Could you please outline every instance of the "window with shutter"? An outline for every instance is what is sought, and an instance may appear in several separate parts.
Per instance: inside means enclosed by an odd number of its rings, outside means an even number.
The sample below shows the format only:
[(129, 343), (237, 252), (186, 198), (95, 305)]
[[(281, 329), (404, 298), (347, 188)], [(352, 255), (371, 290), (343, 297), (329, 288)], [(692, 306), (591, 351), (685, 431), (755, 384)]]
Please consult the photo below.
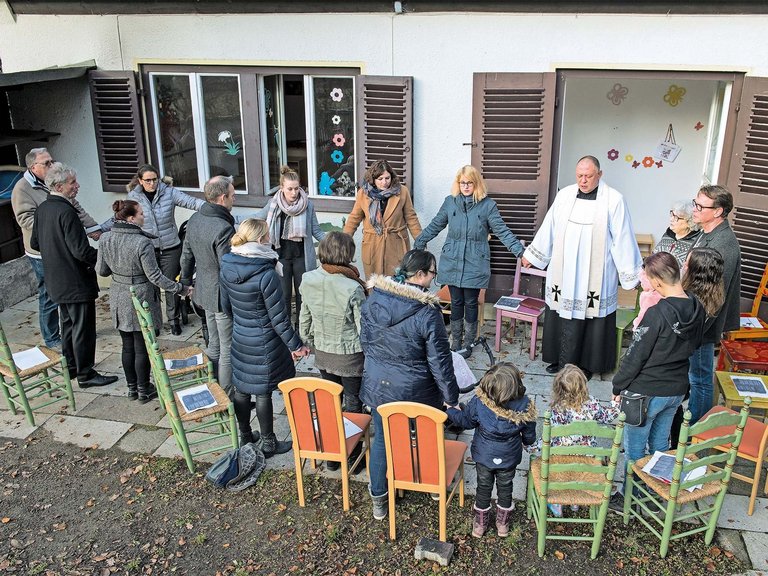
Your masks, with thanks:
[(412, 183), (412, 77), (359, 76), (357, 86), (357, 119), (358, 153), (357, 166), (358, 180), (362, 180), (366, 168), (376, 160), (387, 160), (398, 173), (401, 181), (413, 192)]
[(733, 153), (726, 185), (734, 196), (735, 212), (732, 223), (734, 231), (739, 241), (742, 257), (742, 276), (741, 297), (751, 301), (756, 293), (768, 256), (768, 245), (765, 241), (765, 231), (768, 227), (768, 78), (745, 77), (733, 148)]
[[(531, 242), (548, 209), (552, 141), (554, 121), (556, 77), (554, 73), (475, 73), (474, 78), (472, 136), (472, 164), (480, 170), (505, 222), (520, 239)], [(515, 258), (494, 236), (491, 240), (491, 277), (487, 299), (494, 300), (511, 289), (515, 266)]]
[(136, 172), (139, 166), (146, 162), (142, 131), (142, 127), (134, 73), (130, 71), (90, 71), (89, 80), (100, 168), (103, 190), (109, 192), (125, 192), (125, 186)]

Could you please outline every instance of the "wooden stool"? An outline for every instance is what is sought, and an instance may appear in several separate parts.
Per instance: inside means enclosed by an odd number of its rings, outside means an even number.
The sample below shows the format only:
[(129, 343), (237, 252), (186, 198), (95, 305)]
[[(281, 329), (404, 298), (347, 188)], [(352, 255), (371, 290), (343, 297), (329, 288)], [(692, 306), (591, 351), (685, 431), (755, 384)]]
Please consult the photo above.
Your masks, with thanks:
[[(733, 383), (731, 376), (749, 376), (758, 377), (762, 380), (764, 385), (768, 388), (768, 376), (764, 375), (750, 375), (724, 371), (718, 371), (715, 373), (717, 385), (715, 392), (715, 405), (720, 403), (719, 395), (722, 395), (724, 405), (728, 408), (734, 409), (743, 406), (745, 397), (740, 395)], [(768, 417), (768, 398), (763, 398), (755, 396), (751, 396), (752, 402), (750, 406), (750, 412), (753, 413), (757, 410), (764, 410), (764, 422)]]

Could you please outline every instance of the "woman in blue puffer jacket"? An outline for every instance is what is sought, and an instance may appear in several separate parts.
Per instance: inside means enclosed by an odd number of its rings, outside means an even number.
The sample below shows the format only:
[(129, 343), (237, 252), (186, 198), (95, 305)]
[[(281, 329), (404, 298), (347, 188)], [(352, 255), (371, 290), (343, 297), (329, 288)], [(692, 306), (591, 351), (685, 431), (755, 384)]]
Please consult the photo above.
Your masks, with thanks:
[(271, 248), (267, 222), (256, 219), (248, 219), (241, 224), (237, 233), (231, 238), (232, 251), (222, 257), (220, 275), (221, 287), (220, 294), (222, 310), (233, 319), (231, 358), (232, 365), (233, 399), (242, 444), (258, 441), (251, 430), (251, 396), (255, 395), (255, 404), (262, 442), (262, 450), (266, 458), (291, 450), (291, 441), (278, 441), (273, 430), (273, 409), (271, 395), (281, 381), (295, 376), (294, 359), (310, 354), (292, 327), (283, 299), (276, 252)]
[(387, 513), (386, 459), (382, 421), (376, 408), (385, 403), (396, 401), (418, 402), (438, 408), (457, 405), (459, 392), (454, 372), (450, 348), (438, 298), (427, 290), (436, 275), (434, 254), (421, 250), (412, 250), (406, 253), (394, 277), (373, 275), (369, 284), (373, 291), (362, 306), (360, 339), (365, 356), (361, 400), (372, 409), (374, 433), (370, 456), (370, 492), (372, 497), (374, 518), (381, 521)]

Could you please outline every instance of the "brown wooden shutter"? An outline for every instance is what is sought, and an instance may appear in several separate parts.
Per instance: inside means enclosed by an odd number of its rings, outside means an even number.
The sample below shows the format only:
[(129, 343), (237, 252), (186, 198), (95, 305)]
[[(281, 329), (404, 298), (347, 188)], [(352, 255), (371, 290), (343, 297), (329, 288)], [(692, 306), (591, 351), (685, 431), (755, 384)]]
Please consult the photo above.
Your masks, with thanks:
[(140, 165), (146, 162), (135, 74), (130, 71), (90, 71), (89, 78), (92, 106), (103, 190), (109, 192), (125, 192), (125, 187)]
[(379, 76), (357, 76), (356, 104), (357, 127), (356, 132), (358, 157), (356, 163), (358, 181), (362, 181), (365, 169), (373, 162), (380, 159), (387, 160), (398, 173), (402, 183), (408, 186), (413, 194), (412, 127), (412, 89), (413, 81), (412, 77)]
[[(489, 189), (489, 195), (496, 201), (504, 221), (519, 238), (528, 242), (532, 240), (548, 209), (552, 141), (554, 121), (556, 77), (554, 73), (475, 73), (474, 78), (472, 136), (472, 164), (480, 170)], [(495, 301), (501, 294), (511, 292), (515, 266), (515, 258), (494, 235), (491, 240), (491, 278), (487, 299)]]
[(751, 302), (755, 295), (768, 257), (768, 244), (765, 239), (768, 228), (768, 78), (745, 77), (741, 97), (731, 162), (726, 184), (734, 196), (735, 213), (731, 222), (740, 245), (742, 258), (742, 275), (741, 296)]

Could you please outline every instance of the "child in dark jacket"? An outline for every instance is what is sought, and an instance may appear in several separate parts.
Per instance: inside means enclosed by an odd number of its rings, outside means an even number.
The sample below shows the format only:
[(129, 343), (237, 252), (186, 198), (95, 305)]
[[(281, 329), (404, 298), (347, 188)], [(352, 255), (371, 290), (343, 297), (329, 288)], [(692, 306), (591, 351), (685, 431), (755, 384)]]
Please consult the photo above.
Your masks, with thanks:
[(520, 371), (511, 363), (499, 363), (488, 370), (480, 381), (475, 397), (462, 409), (448, 408), (448, 417), (455, 424), (465, 429), (476, 428), (471, 447), (471, 454), (476, 464), (477, 484), (472, 536), (481, 538), (487, 529), (490, 521), (490, 499), (495, 481), (497, 490), (497, 503), (496, 524), (498, 535), (502, 537), (508, 535), (510, 515), (513, 508), (512, 497), (513, 481), (517, 467), (521, 461), (523, 445), (530, 446), (536, 442), (536, 409), (534, 403), (526, 396)]

